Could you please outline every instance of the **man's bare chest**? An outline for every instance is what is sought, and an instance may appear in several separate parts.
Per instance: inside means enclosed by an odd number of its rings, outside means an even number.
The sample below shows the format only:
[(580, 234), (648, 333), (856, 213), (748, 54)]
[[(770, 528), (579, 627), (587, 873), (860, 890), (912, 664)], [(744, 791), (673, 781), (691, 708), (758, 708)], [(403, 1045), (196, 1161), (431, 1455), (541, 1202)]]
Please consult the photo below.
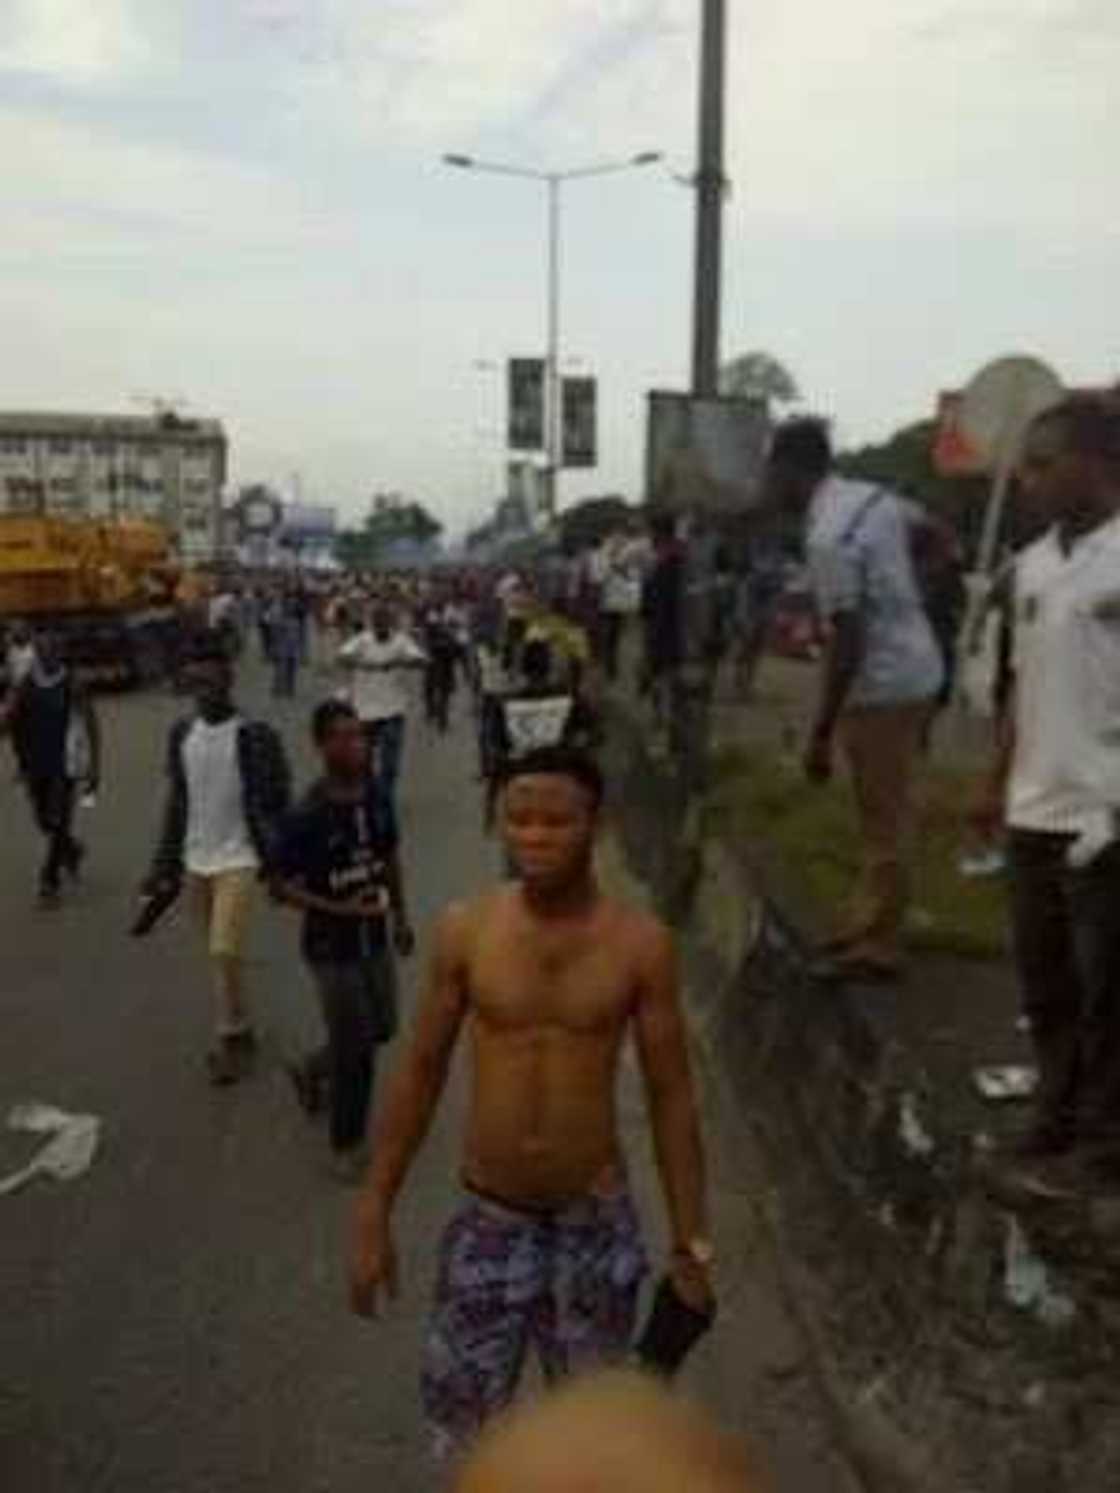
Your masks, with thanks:
[(478, 955), (471, 964), (471, 1003), (477, 1014), (491, 1026), (515, 1029), (554, 1027), (577, 1033), (610, 1030), (624, 1022), (632, 1005), (635, 981), (627, 953), (603, 939), (571, 940), (541, 938), (511, 939)]

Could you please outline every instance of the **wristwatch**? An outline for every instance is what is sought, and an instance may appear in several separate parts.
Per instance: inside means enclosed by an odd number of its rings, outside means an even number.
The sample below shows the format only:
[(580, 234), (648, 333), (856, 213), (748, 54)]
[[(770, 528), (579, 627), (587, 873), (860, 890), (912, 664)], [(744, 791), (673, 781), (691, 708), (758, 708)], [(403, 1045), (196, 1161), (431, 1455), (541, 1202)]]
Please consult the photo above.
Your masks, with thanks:
[(711, 1241), (702, 1237), (698, 1237), (674, 1248), (674, 1255), (683, 1260), (687, 1260), (705, 1270), (709, 1270), (714, 1266), (716, 1259), (715, 1247)]

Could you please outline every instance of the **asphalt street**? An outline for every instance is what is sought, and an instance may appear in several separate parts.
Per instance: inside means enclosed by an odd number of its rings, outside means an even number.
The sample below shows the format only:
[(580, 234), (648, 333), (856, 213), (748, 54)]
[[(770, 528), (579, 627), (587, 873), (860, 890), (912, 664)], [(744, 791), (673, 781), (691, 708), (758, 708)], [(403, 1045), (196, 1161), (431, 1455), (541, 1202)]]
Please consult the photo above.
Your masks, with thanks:
[[(351, 1195), (324, 1173), (325, 1138), (297, 1112), (280, 1062), (316, 1037), (315, 1007), (298, 956), (295, 919), (262, 904), (252, 934), (251, 985), (266, 1042), (257, 1077), (233, 1091), (212, 1092), (201, 1070), (210, 1000), (204, 959), (187, 917), (180, 914), (143, 944), (125, 936), (158, 814), (165, 734), (183, 702), (153, 693), (105, 700), (105, 785), (97, 807), (81, 816), (92, 853), (84, 886), (57, 912), (36, 911), (33, 896), (39, 848), (6, 753), (0, 763), (0, 898), (4, 959), (0, 991), (0, 1122), (16, 1101), (38, 1100), (102, 1117), (102, 1146), (89, 1174), (70, 1184), (39, 1181), (0, 1202), (0, 1485), (9, 1493), (351, 1493), (375, 1488), (415, 1493), (437, 1486), (425, 1462), (416, 1393), (420, 1336), (439, 1228), (455, 1200), (461, 1085), (449, 1094), (399, 1210), (405, 1296), (386, 1321), (371, 1326), (347, 1315), (343, 1263)], [(686, 1387), (767, 1447), (783, 1493), (847, 1489), (802, 1345), (781, 1304), (753, 1204), (765, 1182), (748, 1148), (710, 1126), (722, 1291), (722, 1320), (687, 1372)], [(440, 906), (495, 877), (499, 856), (481, 834), (469, 722), (461, 699), (454, 733), (436, 740), (413, 723), (401, 802), (408, 874), (421, 951), (405, 975), (406, 1009), (424, 957), (424, 935)], [(282, 726), (302, 783), (310, 773), (305, 718), (328, 681), (306, 676), (297, 703), (274, 706), (251, 668), (242, 701)], [(661, 1217), (639, 1086), (628, 1068), (623, 1109), (637, 1190), (654, 1244), (661, 1240)], [(20, 1164), (33, 1148), (24, 1139), (0, 1131), (0, 1172)], [(607, 881), (625, 883), (609, 838), (602, 857)]]

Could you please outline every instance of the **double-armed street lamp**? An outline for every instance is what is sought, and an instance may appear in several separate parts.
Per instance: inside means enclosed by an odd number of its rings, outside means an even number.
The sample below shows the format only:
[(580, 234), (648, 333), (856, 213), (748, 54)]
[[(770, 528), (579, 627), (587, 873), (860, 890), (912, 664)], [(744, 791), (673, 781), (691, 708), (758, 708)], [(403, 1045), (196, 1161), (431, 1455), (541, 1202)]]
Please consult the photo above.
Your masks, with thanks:
[(444, 164), (455, 168), (534, 181), (546, 186), (548, 202), (548, 273), (547, 350), (545, 368), (545, 505), (549, 520), (555, 517), (559, 473), (563, 462), (561, 359), (561, 215), (562, 187), (568, 182), (612, 174), (653, 165), (663, 161), (662, 152), (647, 151), (619, 161), (600, 163), (562, 171), (548, 171), (531, 167), (482, 161), (468, 155), (450, 153), (443, 156)]

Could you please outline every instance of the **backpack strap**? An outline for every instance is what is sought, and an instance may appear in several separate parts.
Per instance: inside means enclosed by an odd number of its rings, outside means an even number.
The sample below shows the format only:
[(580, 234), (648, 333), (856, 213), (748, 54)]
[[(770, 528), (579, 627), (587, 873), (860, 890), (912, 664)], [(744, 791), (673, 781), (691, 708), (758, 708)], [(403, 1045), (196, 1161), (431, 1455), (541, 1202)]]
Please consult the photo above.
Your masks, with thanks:
[(841, 536), (840, 544), (847, 544), (854, 540), (857, 535), (874, 508), (886, 497), (886, 491), (882, 488), (875, 488), (853, 516)]

